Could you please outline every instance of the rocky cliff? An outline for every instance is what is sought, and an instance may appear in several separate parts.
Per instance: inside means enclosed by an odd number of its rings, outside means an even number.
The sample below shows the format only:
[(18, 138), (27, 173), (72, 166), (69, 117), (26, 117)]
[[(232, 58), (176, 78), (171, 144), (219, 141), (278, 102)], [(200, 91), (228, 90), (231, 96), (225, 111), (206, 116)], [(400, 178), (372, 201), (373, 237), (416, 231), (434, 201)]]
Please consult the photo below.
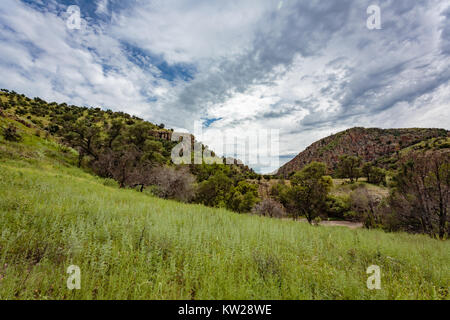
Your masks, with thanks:
[(325, 162), (332, 173), (337, 167), (340, 155), (353, 155), (361, 157), (365, 161), (376, 161), (380, 162), (382, 166), (388, 166), (391, 158), (394, 157), (403, 149), (432, 138), (445, 137), (450, 136), (450, 131), (442, 129), (421, 129), (417, 128), (403, 129), (352, 128), (320, 140), (310, 146), (278, 170), (278, 175), (287, 177), (293, 172), (300, 170), (306, 165), (313, 161)]

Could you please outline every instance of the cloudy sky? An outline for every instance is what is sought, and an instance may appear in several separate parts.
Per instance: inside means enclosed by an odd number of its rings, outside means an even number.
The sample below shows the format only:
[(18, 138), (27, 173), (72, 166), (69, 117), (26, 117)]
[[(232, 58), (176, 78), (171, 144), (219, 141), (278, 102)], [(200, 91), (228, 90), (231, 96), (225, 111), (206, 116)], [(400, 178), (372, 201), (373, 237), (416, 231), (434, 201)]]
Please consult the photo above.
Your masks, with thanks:
[[(195, 122), (203, 124), (202, 141), (220, 151), (224, 132), (237, 138), (270, 129), (273, 137), (279, 132), (280, 165), (291, 159), (315, 140), (354, 126), (390, 128), (397, 127), (436, 127), (450, 129), (450, 0), (413, 1), (409, 0), (184, 0), (1, 0), (0, 12), (0, 86), (33, 97), (38, 96), (48, 101), (107, 108), (124, 111), (172, 128), (193, 131)], [(370, 30), (367, 26), (367, 7), (377, 5), (381, 10), (381, 29)], [(268, 172), (276, 168), (276, 162), (252, 165), (257, 169)], [(79, 7), (81, 20), (78, 28), (75, 10), (67, 10), (72, 4)]]

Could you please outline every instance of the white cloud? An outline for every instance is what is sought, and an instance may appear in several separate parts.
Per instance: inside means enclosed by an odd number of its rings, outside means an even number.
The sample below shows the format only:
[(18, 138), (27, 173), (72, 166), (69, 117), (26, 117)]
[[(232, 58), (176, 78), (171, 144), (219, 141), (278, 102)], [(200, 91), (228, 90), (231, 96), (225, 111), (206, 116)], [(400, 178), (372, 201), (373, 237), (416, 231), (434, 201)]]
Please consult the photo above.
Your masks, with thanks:
[(108, 0), (98, 0), (97, 2), (97, 6), (96, 13), (99, 14), (107, 14), (108, 12)]

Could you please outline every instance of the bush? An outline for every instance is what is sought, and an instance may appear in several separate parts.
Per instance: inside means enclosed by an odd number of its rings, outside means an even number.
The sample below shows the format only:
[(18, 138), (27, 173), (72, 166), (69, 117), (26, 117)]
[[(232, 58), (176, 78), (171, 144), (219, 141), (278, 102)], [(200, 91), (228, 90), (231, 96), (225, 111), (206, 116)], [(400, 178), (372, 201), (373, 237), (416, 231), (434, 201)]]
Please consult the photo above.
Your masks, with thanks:
[(18, 142), (22, 140), (22, 139), (21, 135), (17, 132), (18, 130), (14, 125), (10, 124), (7, 128), (4, 128), (3, 133), (5, 140), (13, 142)]
[(116, 188), (119, 188), (119, 185), (117, 181), (113, 179), (107, 178), (103, 178), (102, 180), (102, 184), (105, 186)]
[(242, 213), (251, 212), (252, 209), (259, 200), (258, 195), (258, 185), (250, 184), (244, 181), (240, 181), (237, 186), (231, 190), (231, 195), (227, 204), (227, 208), (234, 211)]
[(156, 186), (153, 193), (158, 196), (165, 199), (172, 199), (184, 202), (190, 202), (194, 197), (196, 192), (195, 187), (195, 177), (191, 174), (187, 168), (179, 168), (177, 169), (169, 167), (154, 168), (151, 173), (152, 181), (151, 185)]
[(322, 221), (323, 220), (319, 217), (321, 216), (316, 216), (318, 217), (315, 217), (312, 224), (316, 226), (319, 226)]
[(380, 209), (380, 205), (382, 201), (381, 197), (377, 195), (369, 193), (368, 189), (364, 186), (360, 186), (360, 187), (351, 193), (350, 196), (351, 209), (356, 213), (357, 213), (356, 217), (358, 220), (363, 222), (365, 227), (369, 229), (374, 228), (381, 228), (383, 223), (382, 222), (382, 212)]
[(370, 178), (371, 179), (367, 181), (370, 183), (380, 185), (380, 184), (385, 185), (386, 185), (386, 174), (385, 170), (382, 169), (377, 167), (373, 167), (372, 170)]
[(223, 173), (219, 171), (214, 174), (207, 179), (200, 183), (198, 190), (196, 201), (197, 202), (207, 206), (214, 207), (225, 207), (227, 198), (232, 188), (232, 180)]
[(330, 195), (327, 200), (326, 203), (326, 211), (327, 217), (341, 219), (349, 218), (348, 217), (352, 215), (348, 213), (351, 212), (351, 207), (350, 198), (347, 196), (336, 196)]
[(259, 203), (254, 206), (252, 210), (252, 213), (257, 215), (274, 218), (281, 218), (287, 215), (284, 208), (282, 204), (270, 198), (268, 198), (263, 200)]

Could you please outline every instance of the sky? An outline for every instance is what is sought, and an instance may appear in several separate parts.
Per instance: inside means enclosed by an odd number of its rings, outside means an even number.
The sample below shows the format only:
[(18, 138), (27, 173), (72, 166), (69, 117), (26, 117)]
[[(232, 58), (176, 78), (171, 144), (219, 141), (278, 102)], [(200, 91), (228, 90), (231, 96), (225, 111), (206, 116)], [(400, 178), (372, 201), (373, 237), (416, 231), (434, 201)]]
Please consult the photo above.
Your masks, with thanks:
[[(450, 129), (450, 1), (424, 0), (353, 0), (131, 0), (3, 0), (0, 9), (0, 87), (51, 101), (123, 111), (176, 130), (194, 132), (195, 127), (201, 127), (203, 133), (197, 138), (221, 154), (229, 155), (244, 144), (251, 155), (259, 152), (259, 161), (249, 164), (259, 172), (271, 172), (292, 158), (316, 140), (355, 126), (387, 128), (428, 127)], [(270, 131), (269, 152), (261, 152), (262, 146), (246, 142), (243, 137), (265, 136)], [(368, 21), (373, 17), (368, 8), (374, 5), (380, 9), (380, 28), (368, 28)], [(79, 21), (71, 6), (79, 9)], [(236, 153), (245, 162), (249, 158)]]

